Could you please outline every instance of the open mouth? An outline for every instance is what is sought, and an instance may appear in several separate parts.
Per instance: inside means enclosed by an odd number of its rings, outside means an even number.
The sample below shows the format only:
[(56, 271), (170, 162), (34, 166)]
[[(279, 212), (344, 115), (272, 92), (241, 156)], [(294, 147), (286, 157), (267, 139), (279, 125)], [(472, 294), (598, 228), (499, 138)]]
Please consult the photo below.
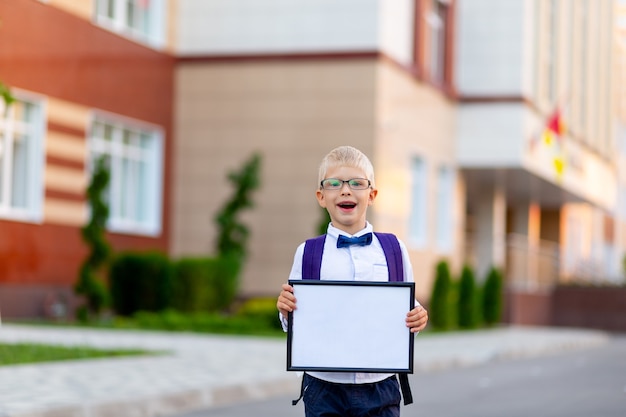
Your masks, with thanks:
[(355, 207), (356, 205), (356, 203), (346, 202), (342, 202), (344, 203), (339, 203), (338, 206), (343, 209), (351, 209)]

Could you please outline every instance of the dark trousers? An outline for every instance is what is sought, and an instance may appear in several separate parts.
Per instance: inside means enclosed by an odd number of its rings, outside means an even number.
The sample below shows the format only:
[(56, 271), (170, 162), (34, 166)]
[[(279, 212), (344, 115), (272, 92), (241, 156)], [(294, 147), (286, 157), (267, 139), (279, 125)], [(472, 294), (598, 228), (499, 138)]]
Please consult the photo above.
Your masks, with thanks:
[(303, 400), (305, 407), (305, 417), (399, 417), (401, 396), (398, 382), (395, 376), (391, 377), (379, 382), (363, 384), (342, 384), (326, 382), (304, 373), (304, 391)]

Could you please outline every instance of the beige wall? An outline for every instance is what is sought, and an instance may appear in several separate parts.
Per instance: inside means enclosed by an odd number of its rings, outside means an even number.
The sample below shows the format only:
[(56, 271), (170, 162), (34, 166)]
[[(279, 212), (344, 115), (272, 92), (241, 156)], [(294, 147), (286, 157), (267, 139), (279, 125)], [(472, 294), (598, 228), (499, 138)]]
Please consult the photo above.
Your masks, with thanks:
[[(464, 187), (461, 179), (457, 182), (454, 213), (455, 246), (452, 250), (442, 254), (433, 244), (419, 248), (411, 247), (406, 240), (410, 213), (410, 163), (415, 154), (427, 157), (430, 169), (429, 200), (431, 214), (436, 208), (436, 170), (441, 163), (455, 168), (454, 129), (454, 107), (437, 91), (423, 85), (388, 62), (372, 60), (287, 61), (247, 61), (209, 64), (191, 63), (182, 65), (177, 72), (176, 125), (177, 148), (175, 159), (172, 253), (174, 257), (213, 254), (216, 230), (213, 221), (215, 214), (230, 195), (232, 188), (226, 180), (227, 172), (239, 169), (255, 150), (263, 154), (262, 187), (254, 196), (257, 207), (244, 214), (244, 220), (251, 228), (250, 257), (243, 279), (242, 294), (247, 295), (273, 295), (287, 278), (297, 245), (315, 234), (321, 213), (314, 197), (319, 162), (328, 150), (343, 143), (356, 146), (370, 156), (375, 167), (378, 197), (368, 217), (378, 231), (394, 232), (408, 245), (414, 267), (418, 298), (425, 301), (430, 297), (435, 263), (442, 258), (450, 259), (453, 270), (460, 270), (464, 224)], [(434, 228), (428, 239), (435, 241)]]
[(53, 6), (78, 16), (87, 20), (91, 21), (93, 15), (93, 11), (95, 7), (95, 0), (48, 0), (47, 3)]
[(459, 269), (463, 240), (464, 220), (464, 195), (463, 184), (457, 179), (457, 193), (454, 197), (455, 239), (454, 248), (450, 251), (442, 252), (434, 246), (436, 229), (429, 227), (426, 247), (413, 247), (407, 237), (411, 212), (411, 160), (418, 155), (427, 161), (428, 177), (428, 213), (433, 216), (436, 210), (437, 170), (440, 165), (444, 164), (454, 169), (457, 163), (454, 144), (455, 132), (455, 107), (438, 91), (417, 81), (394, 65), (382, 60), (379, 66), (377, 80), (379, 88), (377, 138), (374, 164), (377, 170), (377, 185), (380, 191), (374, 206), (377, 230), (393, 232), (405, 242), (410, 250), (418, 299), (427, 300), (430, 295), (436, 262), (443, 258), (449, 259), (453, 271)]
[[(90, 109), (84, 106), (51, 97), (47, 98), (47, 118), (49, 123), (67, 128), (76, 132), (72, 134), (48, 129), (45, 141), (46, 157), (54, 158), (52, 163), (46, 163), (44, 169), (45, 186), (47, 190), (75, 196), (75, 198), (69, 199), (57, 196), (47, 196), (44, 202), (44, 222), (74, 226), (81, 226), (86, 222), (88, 212), (83, 197), (89, 182), (88, 176), (83, 168), (87, 158), (87, 148), (85, 135), (76, 133), (86, 131), (90, 118)], [(55, 161), (65, 161), (64, 165)]]
[(177, 47), (179, 27), (178, 23), (179, 19), (179, 0), (169, 0), (166, 5), (167, 9), (167, 27), (165, 47), (166, 50), (175, 55)]
[(263, 294), (274, 295), (288, 276), (296, 247), (305, 239), (314, 235), (322, 213), (315, 199), (318, 165), (324, 155), (335, 146), (350, 144), (371, 155), (374, 147), (376, 64), (374, 59), (330, 60), (247, 61), (209, 64), (194, 63), (180, 64), (176, 74), (176, 144), (173, 184), (174, 188), (171, 250), (172, 256), (213, 254), (216, 233), (213, 217), (230, 196), (233, 189), (226, 179), (227, 173), (240, 168), (253, 152), (262, 152), (261, 189), (254, 194), (255, 208), (245, 213), (243, 220), (251, 229), (249, 262), (244, 273), (242, 291), (244, 295)]

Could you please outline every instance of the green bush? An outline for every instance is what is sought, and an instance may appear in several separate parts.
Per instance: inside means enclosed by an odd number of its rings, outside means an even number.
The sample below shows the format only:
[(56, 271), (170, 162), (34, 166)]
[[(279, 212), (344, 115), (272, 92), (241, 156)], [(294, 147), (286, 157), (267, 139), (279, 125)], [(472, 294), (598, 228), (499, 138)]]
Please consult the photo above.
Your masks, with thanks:
[(215, 290), (212, 286), (212, 266), (214, 263), (214, 259), (208, 258), (184, 258), (174, 262), (174, 275), (171, 307), (182, 312), (194, 312), (206, 310), (212, 305), (217, 297), (215, 294)]
[(317, 226), (316, 227), (316, 231), (318, 235), (322, 235), (327, 233), (329, 223), (331, 222), (330, 216), (327, 210), (328, 209), (322, 208), (320, 206), (320, 218)]
[(486, 325), (494, 325), (500, 322), (503, 308), (503, 278), (501, 272), (496, 268), (491, 268), (486, 278), (483, 289), (482, 307), (483, 313), (483, 319)]
[(448, 263), (445, 261), (439, 261), (436, 266), (436, 275), (430, 302), (429, 319), (430, 323), (434, 329), (443, 330), (451, 329), (454, 321), (453, 304), (451, 300), (453, 293), (452, 283)]
[(480, 304), (478, 287), (477, 287), (473, 270), (469, 265), (465, 265), (462, 270), (461, 276), (459, 280), (458, 297), (457, 323), (460, 329), (472, 329), (478, 327), (480, 323)]
[(169, 260), (166, 255), (158, 252), (137, 253), (127, 252), (119, 255), (113, 260), (110, 270), (109, 283), (113, 309), (117, 314), (128, 316), (140, 311), (162, 311), (170, 306), (172, 297), (173, 271)]
[(230, 307), (236, 295), (237, 289), (237, 283), (240, 266), (239, 258), (234, 257), (221, 257), (217, 258), (183, 258), (174, 263), (174, 277), (171, 307), (182, 312), (206, 312), (223, 311)]
[(248, 300), (241, 306), (237, 312), (237, 316), (250, 319), (259, 323), (262, 327), (272, 329), (281, 330), (282, 328), (280, 322), (276, 305), (276, 298), (254, 298), (249, 300)]
[(215, 267), (214, 286), (217, 293), (217, 297), (215, 306), (217, 311), (222, 311), (230, 308), (237, 294), (239, 281), (239, 277), (243, 260), (232, 253), (231, 255), (223, 255), (216, 259)]
[(260, 154), (254, 153), (239, 171), (233, 171), (228, 174), (228, 179), (235, 189), (232, 196), (223, 206), (214, 218), (218, 231), (216, 242), (216, 246), (219, 257), (230, 256), (234, 256), (239, 257), (243, 260), (247, 255), (247, 251), (248, 240), (250, 233), (248, 226), (240, 220), (241, 211), (255, 207), (252, 198), (253, 192), (260, 187), (261, 183), (260, 174), (262, 158)]
[(109, 294), (103, 281), (104, 270), (111, 252), (111, 248), (105, 236), (106, 224), (109, 214), (109, 209), (105, 196), (110, 179), (109, 167), (106, 159), (102, 157), (95, 161), (90, 183), (86, 191), (90, 209), (90, 218), (87, 224), (81, 228), (81, 234), (84, 242), (89, 246), (90, 252), (80, 267), (78, 279), (74, 286), (75, 293), (84, 297), (85, 304), (79, 307), (77, 314), (79, 320), (86, 321), (91, 316), (97, 316), (108, 303)]

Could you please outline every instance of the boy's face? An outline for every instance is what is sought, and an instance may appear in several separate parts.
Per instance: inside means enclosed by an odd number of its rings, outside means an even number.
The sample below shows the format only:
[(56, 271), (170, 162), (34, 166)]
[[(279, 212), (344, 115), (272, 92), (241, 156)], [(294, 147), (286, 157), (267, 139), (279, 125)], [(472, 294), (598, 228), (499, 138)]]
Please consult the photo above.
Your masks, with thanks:
[[(352, 235), (363, 229), (366, 224), (366, 215), (367, 209), (373, 202), (377, 194), (377, 190), (370, 187), (362, 190), (352, 190), (347, 183), (343, 183), (340, 189), (331, 190), (323, 189), (318, 189), (316, 193), (317, 200), (321, 207), (326, 208), (330, 216), (333, 226)], [(367, 178), (365, 173), (358, 168), (341, 166), (331, 168), (326, 172), (325, 179), (332, 178), (345, 181), (357, 178)]]

